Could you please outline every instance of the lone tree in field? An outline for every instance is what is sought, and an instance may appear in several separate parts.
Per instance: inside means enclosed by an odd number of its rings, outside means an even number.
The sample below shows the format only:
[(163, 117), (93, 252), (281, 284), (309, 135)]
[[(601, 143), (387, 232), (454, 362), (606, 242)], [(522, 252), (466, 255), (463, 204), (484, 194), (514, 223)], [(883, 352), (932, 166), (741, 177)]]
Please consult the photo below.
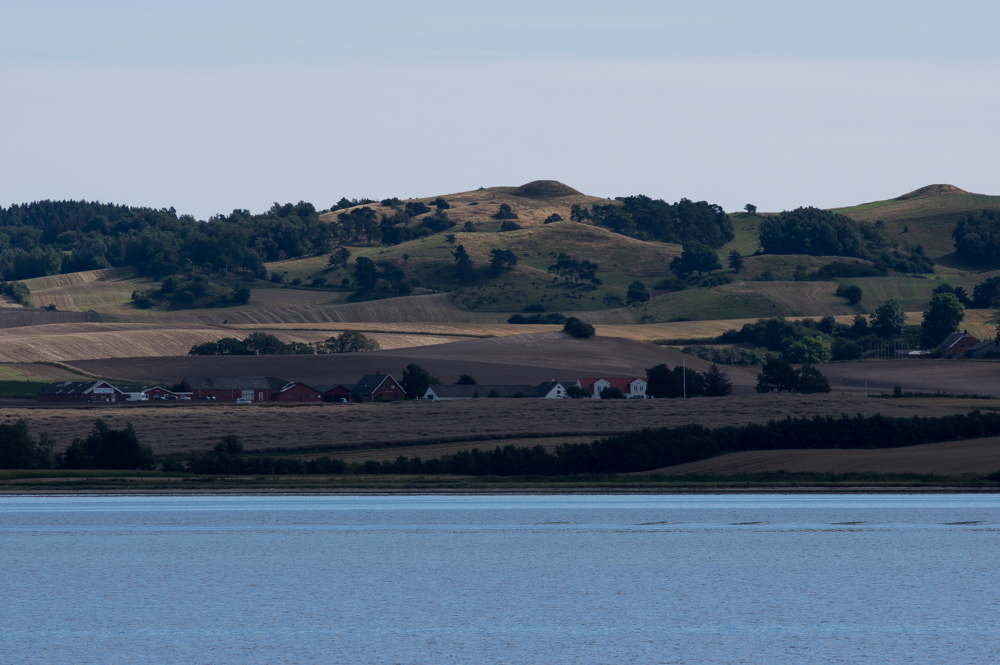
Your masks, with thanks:
[(491, 271), (497, 275), (510, 270), (517, 265), (517, 257), (515, 253), (509, 250), (492, 249), (490, 255), (490, 263)]
[(644, 302), (650, 299), (648, 290), (645, 284), (639, 280), (635, 280), (628, 286), (626, 298), (628, 304), (632, 304), (636, 302)]
[(872, 317), (870, 325), (872, 332), (885, 339), (891, 339), (902, 335), (906, 325), (905, 321), (906, 317), (904, 310), (898, 301), (894, 299), (889, 299), (879, 306)]
[(329, 353), (349, 353), (376, 350), (381, 349), (381, 345), (376, 340), (372, 339), (357, 331), (349, 331), (344, 332), (337, 336), (328, 339), (322, 343), (322, 349)]
[(345, 247), (338, 247), (330, 256), (328, 262), (328, 267), (332, 268), (338, 265), (346, 267), (347, 262), (351, 255), (351, 251)]
[(928, 311), (923, 313), (923, 321), (921, 325), (921, 344), (927, 348), (931, 348), (938, 345), (951, 333), (957, 330), (958, 326), (964, 319), (964, 312), (965, 308), (954, 293), (938, 293), (931, 298)]
[(732, 383), (728, 374), (713, 363), (708, 370), (702, 373), (703, 383), (703, 395), (713, 397), (730, 395), (732, 392)]
[(730, 253), (728, 260), (728, 265), (734, 272), (739, 273), (742, 269), (744, 264), (744, 260), (740, 252), (734, 249)]
[(465, 249), (463, 245), (458, 245), (453, 253), (455, 268), (456, 272), (460, 279), (465, 280), (472, 278), (475, 272), (474, 264)]
[(477, 383), (474, 377), (467, 374), (462, 374), (459, 378), (455, 383), (455, 385), (476, 385)]
[(757, 210), (757, 206), (749, 203), (744, 206), (744, 209), (747, 215), (755, 215)]
[(517, 214), (513, 212), (511, 206), (505, 203), (500, 205), (498, 211), (493, 216), (494, 219), (501, 220), (511, 220), (518, 219)]
[(587, 339), (595, 336), (595, 332), (594, 328), (591, 324), (585, 323), (574, 317), (569, 317), (566, 321), (564, 327), (564, 332), (578, 339)]

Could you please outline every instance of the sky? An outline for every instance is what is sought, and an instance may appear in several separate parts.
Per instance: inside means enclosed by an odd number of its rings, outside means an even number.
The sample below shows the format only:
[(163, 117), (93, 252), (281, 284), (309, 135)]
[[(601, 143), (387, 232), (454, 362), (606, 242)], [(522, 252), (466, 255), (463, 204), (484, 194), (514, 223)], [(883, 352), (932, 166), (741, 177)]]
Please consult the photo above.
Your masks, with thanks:
[(1000, 39), (1000, 2), (700, 0), (696, 2), (396, 1), (339, 2), (178, 0), (165, 3), (0, 0), (0, 206), (43, 199), (82, 199), (176, 209), (202, 219), (241, 207), (259, 213), (275, 202), (306, 200), (326, 209), (342, 197), (422, 197), (554, 178), (595, 197), (647, 194), (656, 198), (707, 200), (733, 212), (752, 202), (762, 211), (847, 205), (890, 198), (928, 184), (946, 183), (979, 193), (1000, 194)]

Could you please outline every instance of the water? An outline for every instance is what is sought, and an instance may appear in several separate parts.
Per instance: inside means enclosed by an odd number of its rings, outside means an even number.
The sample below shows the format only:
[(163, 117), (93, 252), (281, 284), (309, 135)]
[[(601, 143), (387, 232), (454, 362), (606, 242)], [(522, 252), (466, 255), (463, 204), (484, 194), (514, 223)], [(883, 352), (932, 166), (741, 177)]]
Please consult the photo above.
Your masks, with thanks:
[(76, 663), (995, 663), (1000, 661), (999, 496), (723, 496), (36, 497), (0, 498), (0, 662)]

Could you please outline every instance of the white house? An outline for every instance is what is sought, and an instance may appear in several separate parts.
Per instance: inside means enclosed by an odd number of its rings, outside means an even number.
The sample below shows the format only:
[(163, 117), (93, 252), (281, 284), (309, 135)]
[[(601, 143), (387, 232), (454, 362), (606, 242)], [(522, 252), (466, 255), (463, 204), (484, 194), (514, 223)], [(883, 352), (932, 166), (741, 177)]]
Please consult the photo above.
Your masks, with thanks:
[(647, 398), (646, 391), (647, 384), (644, 379), (627, 377), (628, 378), (579, 378), (576, 385), (589, 391), (593, 399), (600, 399), (601, 392), (607, 388), (612, 387), (617, 388), (621, 391), (625, 398)]

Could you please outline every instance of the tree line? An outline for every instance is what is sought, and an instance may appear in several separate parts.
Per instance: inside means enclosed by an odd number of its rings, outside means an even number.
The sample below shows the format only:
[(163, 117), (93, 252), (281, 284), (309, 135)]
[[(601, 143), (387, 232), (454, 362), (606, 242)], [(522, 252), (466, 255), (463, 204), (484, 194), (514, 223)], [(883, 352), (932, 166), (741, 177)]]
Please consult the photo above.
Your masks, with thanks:
[(242, 340), (232, 337), (225, 337), (219, 340), (195, 345), (189, 350), (188, 355), (279, 355), (347, 353), (378, 350), (382, 347), (378, 342), (357, 331), (348, 330), (337, 336), (331, 337), (324, 341), (310, 344), (299, 342), (286, 343), (274, 335), (257, 331), (250, 334)]

